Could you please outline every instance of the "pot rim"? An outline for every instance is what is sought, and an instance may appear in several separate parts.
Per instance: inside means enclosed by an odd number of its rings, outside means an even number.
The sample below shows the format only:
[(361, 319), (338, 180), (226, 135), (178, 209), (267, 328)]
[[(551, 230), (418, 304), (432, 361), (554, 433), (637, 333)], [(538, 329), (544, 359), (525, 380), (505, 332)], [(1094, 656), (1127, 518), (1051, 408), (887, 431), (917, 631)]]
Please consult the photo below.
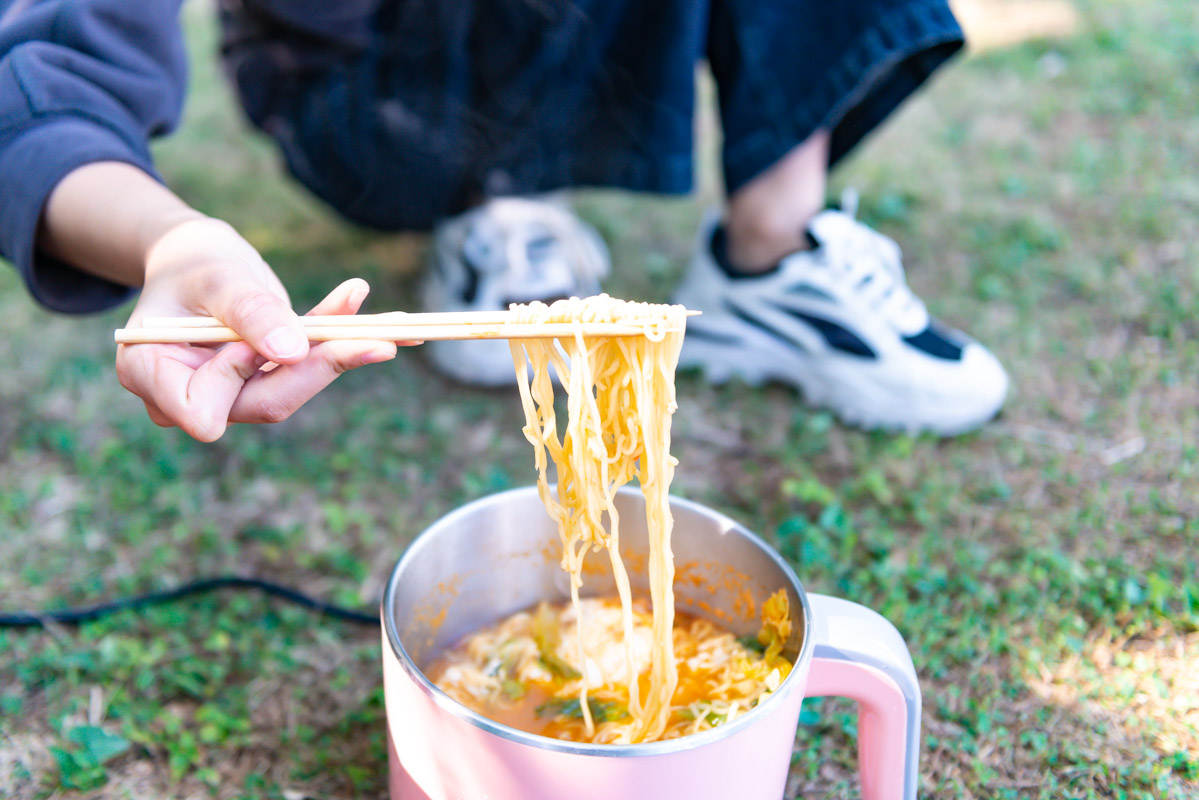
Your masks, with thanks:
[[(440, 708), (484, 731), (509, 741), (540, 749), (571, 754), (604, 757), (632, 757), (655, 756), (696, 749), (736, 734), (782, 702), (785, 695), (794, 689), (803, 665), (810, 659), (813, 647), (811, 606), (806, 591), (795, 572), (779, 554), (760, 537), (722, 513), (696, 502), (670, 494), (669, 501), (672, 507), (693, 510), (724, 524), (728, 532), (734, 532), (749, 540), (769, 557), (789, 581), (800, 600), (804, 625), (799, 651), (791, 670), (777, 689), (752, 709), (731, 722), (703, 732), (672, 739), (632, 744), (609, 744), (574, 742), (533, 734), (492, 720), (452, 698), (429, 679), (406, 651), (399, 636), (394, 610), (394, 597), (398, 587), (398, 578), (410, 560), (435, 541), (435, 529), (455, 519), (476, 512), (479, 507), (499, 502), (511, 495), (536, 494), (537, 486), (524, 486), (485, 496), (463, 505), (435, 520), (411, 542), (390, 573), (383, 596), (381, 615), (386, 636), (394, 656), (407, 676)], [(618, 493), (640, 495), (641, 491), (624, 486)]]

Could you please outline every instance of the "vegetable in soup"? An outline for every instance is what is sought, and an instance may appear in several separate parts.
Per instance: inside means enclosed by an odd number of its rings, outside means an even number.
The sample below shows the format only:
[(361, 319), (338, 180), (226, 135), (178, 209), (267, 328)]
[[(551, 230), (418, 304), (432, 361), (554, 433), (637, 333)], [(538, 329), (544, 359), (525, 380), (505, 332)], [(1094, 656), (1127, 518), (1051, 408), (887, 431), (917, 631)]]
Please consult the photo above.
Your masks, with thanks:
[[(618, 744), (636, 741), (637, 727), (629, 712), (629, 678), (622, 605), (617, 597), (582, 599), (579, 603), (541, 604), (470, 635), (440, 656), (425, 672), (451, 697), (492, 720), (535, 734), (572, 741)], [(750, 711), (781, 684), (793, 666), (782, 653), (791, 631), (787, 594), (781, 589), (763, 604), (761, 629), (758, 634), (739, 638), (704, 618), (677, 612), (674, 617), (673, 644), (678, 680), (671, 697), (665, 727), (655, 740), (681, 737), (723, 725)], [(643, 688), (649, 683), (653, 639), (651, 611), (643, 599), (633, 601), (634, 626), (630, 646), (637, 683)], [(579, 688), (585, 678), (588, 690), (585, 700), (592, 726), (586, 724)]]

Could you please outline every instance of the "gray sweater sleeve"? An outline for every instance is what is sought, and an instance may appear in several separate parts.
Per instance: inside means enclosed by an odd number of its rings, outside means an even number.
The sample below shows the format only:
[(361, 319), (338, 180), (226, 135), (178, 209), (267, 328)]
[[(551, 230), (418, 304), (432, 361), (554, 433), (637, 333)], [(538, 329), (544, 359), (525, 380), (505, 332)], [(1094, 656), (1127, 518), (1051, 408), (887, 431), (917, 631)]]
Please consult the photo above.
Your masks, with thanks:
[(35, 242), (39, 218), (50, 192), (66, 174), (87, 163), (112, 160), (134, 164), (156, 178), (147, 140), (170, 131), (180, 118), (187, 77), (187, 63), (178, 16), (180, 0), (0, 0), (0, 253), (15, 265), (35, 299), (52, 310), (70, 313), (98, 311), (125, 301), (133, 290), (74, 269), (37, 251)]

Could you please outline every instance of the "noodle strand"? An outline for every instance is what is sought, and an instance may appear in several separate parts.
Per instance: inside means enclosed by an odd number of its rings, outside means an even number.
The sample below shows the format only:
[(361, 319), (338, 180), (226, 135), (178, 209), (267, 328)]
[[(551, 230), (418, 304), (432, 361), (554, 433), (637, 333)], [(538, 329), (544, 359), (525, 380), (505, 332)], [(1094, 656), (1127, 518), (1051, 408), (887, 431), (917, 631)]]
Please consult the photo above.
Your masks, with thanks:
[[(579, 703), (588, 736), (596, 730), (588, 698), (589, 681), (583, 631), (583, 609), (580, 598), (583, 561), (589, 551), (607, 550), (621, 606), (631, 725), (626, 735), (631, 742), (659, 739), (668, 724), (672, 696), (679, 680), (673, 650), (673, 557), (670, 545), (672, 525), (668, 495), (676, 461), (669, 454), (671, 417), (676, 407), (674, 380), (686, 314), (685, 307), (633, 303), (600, 296), (511, 306), (515, 323), (564, 322), (576, 324), (575, 335), (552, 340), (514, 340), (510, 342), (526, 424), (523, 433), (534, 446), (539, 495), (557, 525), (563, 547), (562, 566), (570, 575), (571, 604), (575, 612), (581, 677)], [(649, 578), (652, 613), (651, 648), (647, 691), (642, 698), (634, 659), (634, 613), (628, 576), (619, 553), (619, 516), (613, 503), (618, 489), (636, 478), (645, 497), (646, 526), (649, 532)], [(645, 336), (585, 339), (580, 330), (584, 321), (644, 325)], [(566, 388), (567, 422), (559, 438), (551, 367)], [(548, 461), (555, 463), (558, 496), (550, 495)]]

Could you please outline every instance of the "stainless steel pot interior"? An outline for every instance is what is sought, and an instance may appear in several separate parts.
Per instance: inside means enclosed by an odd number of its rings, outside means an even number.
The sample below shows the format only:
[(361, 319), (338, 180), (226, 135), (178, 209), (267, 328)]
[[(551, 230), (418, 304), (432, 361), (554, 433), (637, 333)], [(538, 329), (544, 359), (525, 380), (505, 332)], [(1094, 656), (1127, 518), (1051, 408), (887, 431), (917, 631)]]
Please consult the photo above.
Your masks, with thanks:
[[(702, 745), (704, 741), (729, 735), (754, 718), (754, 712), (712, 731), (675, 740), (628, 746), (577, 744), (537, 736), (496, 723), (462, 706), (437, 689), (420, 670), (442, 651), (469, 633), (544, 600), (559, 600), (569, 597), (567, 577), (559, 565), (561, 545), (555, 525), (545, 511), (533, 486), (481, 498), (438, 520), (412, 543), (392, 572), (383, 599), (383, 621), (390, 646), (405, 672), (428, 692), (441, 707), (499, 735), (539, 747), (599, 755), (647, 755)], [(807, 657), (812, 644), (804, 634), (810, 624), (810, 608), (800, 580), (782, 558), (762, 540), (724, 515), (690, 501), (672, 498), (676, 606), (680, 610), (707, 618), (740, 636), (759, 630), (761, 602), (780, 588), (787, 589), (794, 622), (786, 653), (794, 663)], [(643, 496), (628, 488), (618, 494), (616, 505), (620, 518), (621, 553), (629, 572), (634, 593), (649, 595), (646, 568), (648, 545)], [(616, 594), (606, 553), (589, 555), (584, 572), (583, 596)], [(764, 706), (782, 695), (800, 670), (795, 670)]]

